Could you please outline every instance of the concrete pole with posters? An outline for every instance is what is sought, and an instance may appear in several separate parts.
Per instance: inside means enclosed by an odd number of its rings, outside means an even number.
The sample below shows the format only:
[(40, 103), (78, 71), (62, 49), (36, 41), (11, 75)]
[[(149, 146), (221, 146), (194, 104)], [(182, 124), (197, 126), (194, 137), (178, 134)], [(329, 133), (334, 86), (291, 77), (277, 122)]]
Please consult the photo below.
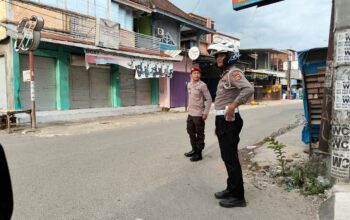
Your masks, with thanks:
[(33, 50), (30, 50), (29, 55), (29, 66), (31, 78), (30, 85), (31, 106), (32, 108), (31, 116), (32, 118), (31, 122), (31, 126), (34, 130), (36, 127), (36, 112), (35, 95), (35, 86), (34, 69), (34, 54)]
[(346, 0), (334, 0), (335, 13), (334, 22), (335, 27), (334, 40), (334, 65), (332, 73), (333, 77), (332, 84), (333, 82), (333, 97), (332, 104), (333, 102), (331, 121), (331, 136), (330, 141), (332, 149), (332, 164), (331, 174), (336, 180), (349, 182), (350, 162), (350, 103), (350, 19), (349, 15), (350, 1)]
[(350, 219), (350, 212), (347, 210), (350, 205), (350, 120), (350, 18), (349, 14), (350, 2), (349, 0), (334, 0), (334, 61), (331, 73), (333, 93), (332, 103), (331, 126), (330, 141), (332, 153), (330, 164), (331, 164), (331, 175), (335, 184), (333, 187), (333, 196), (320, 206), (319, 219)]

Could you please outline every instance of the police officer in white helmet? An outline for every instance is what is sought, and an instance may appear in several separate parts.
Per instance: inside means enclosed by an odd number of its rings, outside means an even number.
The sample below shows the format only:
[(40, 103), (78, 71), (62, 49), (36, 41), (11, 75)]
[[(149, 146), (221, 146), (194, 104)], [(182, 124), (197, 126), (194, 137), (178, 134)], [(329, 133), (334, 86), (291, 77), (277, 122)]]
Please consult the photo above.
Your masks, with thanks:
[(215, 56), (217, 66), (223, 70), (222, 75), (217, 87), (215, 102), (216, 118), (215, 123), (216, 127), (215, 131), (218, 139), (222, 159), (225, 164), (228, 173), (227, 186), (225, 190), (215, 193), (215, 197), (220, 200), (219, 205), (226, 208), (235, 207), (245, 207), (246, 203), (244, 195), (243, 178), (242, 171), (238, 155), (238, 144), (240, 140), (239, 135), (243, 126), (243, 121), (239, 113), (238, 106), (247, 102), (254, 92), (254, 88), (245, 77), (242, 71), (234, 66), (240, 56), (239, 50), (236, 46), (229, 43), (221, 42), (210, 46), (208, 50), (210, 54)]

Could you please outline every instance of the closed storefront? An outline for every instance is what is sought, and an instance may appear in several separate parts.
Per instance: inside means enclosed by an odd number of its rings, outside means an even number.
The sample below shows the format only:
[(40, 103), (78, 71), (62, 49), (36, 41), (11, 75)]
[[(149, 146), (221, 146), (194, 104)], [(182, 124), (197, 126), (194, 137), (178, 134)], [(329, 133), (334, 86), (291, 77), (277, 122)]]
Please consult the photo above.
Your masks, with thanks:
[(139, 79), (141, 80), (136, 80), (136, 105), (150, 105), (151, 103), (151, 79)]
[(120, 67), (120, 95), (122, 106), (135, 106), (136, 104), (136, 97), (135, 82), (136, 84), (135, 75), (135, 71), (133, 70), (122, 67)]
[(70, 101), (71, 109), (101, 108), (106, 107), (111, 107), (111, 90), (110, 73), (110, 69), (106, 67), (98, 68), (92, 67), (88, 70), (83, 66), (70, 66), (69, 74), (70, 78)]
[(5, 62), (5, 58), (2, 56), (0, 56), (0, 109), (7, 109), (7, 98), (6, 81), (6, 73)]
[[(36, 56), (34, 60), (35, 89), (36, 109), (40, 111), (47, 110), (56, 110), (56, 86), (55, 63), (55, 58), (39, 57)], [(27, 55), (20, 55), (20, 70), (21, 74), (20, 97), (22, 109), (27, 109), (31, 108), (30, 87), (30, 83), (26, 82), (23, 82), (23, 76), (22, 71), (29, 70), (29, 59)]]
[(187, 99), (187, 94), (186, 83), (190, 81), (190, 77), (189, 73), (181, 72), (174, 72), (173, 78), (170, 79), (170, 107), (172, 108), (185, 106)]
[(120, 93), (122, 105), (123, 106), (147, 105), (151, 105), (151, 79), (144, 79), (136, 80), (135, 77), (135, 70), (129, 69), (122, 67), (120, 67)]

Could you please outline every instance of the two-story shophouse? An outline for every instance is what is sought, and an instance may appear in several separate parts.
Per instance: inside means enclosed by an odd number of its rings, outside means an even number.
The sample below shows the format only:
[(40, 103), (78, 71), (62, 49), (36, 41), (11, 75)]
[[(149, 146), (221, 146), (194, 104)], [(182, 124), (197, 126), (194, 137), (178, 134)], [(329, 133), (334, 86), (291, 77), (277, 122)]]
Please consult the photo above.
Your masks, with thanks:
[[(214, 26), (209, 24), (206, 20), (204, 21), (186, 13), (167, 0), (131, 0), (152, 9), (153, 13), (151, 18), (152, 22), (147, 20), (147, 18), (142, 19), (144, 23), (152, 23), (153, 34), (161, 38), (161, 50), (168, 50), (167, 52), (171, 51), (176, 54), (176, 50), (183, 58), (181, 62), (174, 62), (174, 73), (172, 78), (163, 78), (159, 79), (159, 85), (160, 107), (166, 108), (181, 107), (186, 105), (186, 83), (188, 83), (190, 79), (189, 72), (192, 66), (193, 62), (189, 59), (187, 54), (189, 49), (194, 46), (202, 48), (203, 38), (215, 32), (214, 30)], [(185, 46), (184, 42), (189, 42)]]
[(145, 1), (123, 0), (56, 0), (5, 0), (0, 2), (0, 109), (25, 109), (30, 108), (30, 91), (29, 84), (23, 81), (22, 72), (28, 69), (28, 54), (16, 52), (14, 46), (17, 25), (22, 18), (34, 15), (43, 17), (45, 24), (41, 36), (41, 42), (39, 47), (34, 53), (35, 57), (34, 70), (36, 83), (35, 87), (37, 107), (38, 111), (51, 110), (61, 110), (146, 105), (159, 105), (161, 79), (171, 79), (175, 73), (174, 64), (180, 62), (184, 59), (175, 51), (179, 49), (181, 28), (187, 27), (205, 31), (210, 31), (184, 16), (176, 6), (162, 5), (165, 1)]

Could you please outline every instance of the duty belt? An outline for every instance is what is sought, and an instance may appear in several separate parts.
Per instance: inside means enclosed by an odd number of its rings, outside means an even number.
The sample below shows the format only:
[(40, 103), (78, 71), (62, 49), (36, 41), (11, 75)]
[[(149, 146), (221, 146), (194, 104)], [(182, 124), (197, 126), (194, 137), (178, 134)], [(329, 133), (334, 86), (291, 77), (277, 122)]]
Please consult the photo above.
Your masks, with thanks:
[[(218, 116), (225, 115), (226, 111), (227, 110), (216, 110), (216, 115)], [(239, 109), (237, 107), (234, 111), (235, 113), (239, 113)]]

